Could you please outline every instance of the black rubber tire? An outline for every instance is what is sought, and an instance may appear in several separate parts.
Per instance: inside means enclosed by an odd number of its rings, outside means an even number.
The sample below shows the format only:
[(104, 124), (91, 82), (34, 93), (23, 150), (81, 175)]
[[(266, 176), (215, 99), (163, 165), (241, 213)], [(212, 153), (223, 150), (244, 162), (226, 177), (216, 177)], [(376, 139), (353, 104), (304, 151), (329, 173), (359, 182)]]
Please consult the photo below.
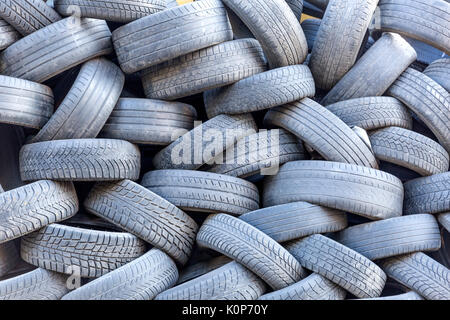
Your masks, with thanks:
[(346, 291), (334, 283), (322, 276), (316, 273), (312, 273), (311, 275), (300, 281), (283, 289), (268, 293), (260, 297), (258, 300), (344, 300), (346, 295)]
[(0, 281), (0, 300), (60, 300), (68, 291), (66, 284), (67, 276), (58, 273), (45, 270), (41, 268), (38, 268), (32, 271), (6, 280)]
[(316, 36), (309, 63), (317, 87), (326, 90), (331, 89), (351, 68), (355, 64), (358, 54), (363, 42), (367, 29), (377, 6), (378, 0), (331, 0), (328, 5)]
[(287, 3), (283, 0), (223, 0), (226, 6), (233, 10), (250, 30), (260, 43), (269, 62), (270, 68), (276, 68), (291, 65), (295, 65), (303, 63), (307, 56), (308, 50), (306, 39), (299, 22)]
[(262, 280), (253, 273), (240, 264), (234, 261), (194, 279), (163, 292), (156, 296), (155, 300), (255, 300), (265, 292), (266, 286)]
[(151, 67), (142, 72), (142, 82), (145, 94), (149, 98), (171, 100), (193, 95), (211, 89), (225, 86), (266, 70), (266, 61), (262, 50), (258, 42), (254, 39), (248, 38), (224, 42), (208, 48), (193, 52)]
[(233, 36), (230, 23), (221, 0), (202, 0), (175, 7), (147, 16), (116, 29), (112, 35), (113, 44), (121, 67), (125, 73), (130, 74), (189, 53), (226, 41), (231, 40)]
[(265, 116), (264, 121), (268, 125), (280, 127), (290, 132), (302, 140), (316, 151), (327, 160), (355, 164), (374, 168), (378, 168), (378, 164), (375, 157), (369, 148), (357, 134), (333, 113), (309, 98), (306, 98), (302, 100), (271, 109)]
[(55, 140), (72, 139), (95, 138), (99, 133), (107, 120), (118, 100), (124, 86), (125, 78), (119, 67), (112, 63), (102, 58), (98, 58), (86, 62), (82, 67), (75, 81), (70, 90), (52, 117), (31, 141), (36, 142)]
[(0, 18), (0, 50), (3, 50), (21, 38), (18, 32), (7, 22), (3, 19)]
[(177, 285), (178, 285), (199, 277), (216, 269), (221, 267), (226, 264), (233, 260), (224, 255), (205, 261), (196, 263), (186, 267), (181, 270), (178, 280)]
[(338, 233), (335, 240), (365, 256), (371, 260), (375, 260), (405, 254), (420, 251), (437, 251), (441, 246), (441, 238), (438, 224), (434, 216), (427, 214), (417, 214), (362, 224), (350, 227)]
[(450, 152), (450, 120), (450, 93), (448, 92), (432, 79), (420, 72), (410, 68), (408, 68), (395, 82), (389, 89), (387, 94), (400, 100), (417, 115), (434, 134), (445, 149)]
[(71, 16), (74, 12), (75, 7), (81, 17), (95, 18), (109, 21), (125, 23), (130, 22), (154, 13), (160, 12), (166, 8), (165, 0), (110, 0), (106, 1), (96, 0), (54, 0), (55, 9), (63, 16)]
[(62, 297), (62, 300), (151, 300), (160, 293), (170, 288), (176, 283), (178, 276), (178, 271), (174, 262), (163, 252), (157, 249), (152, 249), (140, 257), (114, 270), (109, 273), (90, 282)]
[(397, 127), (387, 127), (371, 133), (370, 138), (372, 149), (377, 159), (393, 163), (410, 169), (424, 176), (428, 176), (448, 171), (449, 167), (449, 154), (440, 144), (429, 138), (413, 131)]
[(450, 233), (450, 212), (445, 212), (447, 213), (442, 213), (438, 215), (438, 220), (443, 227)]
[(296, 17), (298, 21), (300, 21), (303, 10), (303, 0), (285, 0), (293, 12)]
[(450, 172), (444, 172), (446, 173), (437, 174), (432, 176), (419, 178), (408, 181), (404, 185), (405, 192), (404, 207), (404, 214), (432, 213), (432, 214), (450, 211)]
[(56, 182), (45, 180), (41, 180), (0, 194), (0, 244), (20, 237), (35, 231), (52, 223), (59, 222), (69, 218), (77, 213), (79, 207), (77, 195), (74, 187), (71, 182)]
[(410, 254), (387, 259), (381, 262), (381, 266), (386, 273), (390, 277), (416, 292), (428, 300), (450, 300), (450, 270), (436, 261), (420, 252)]
[(239, 218), (244, 221), (265, 233), (277, 242), (283, 242), (300, 238), (313, 234), (335, 232), (347, 228), (347, 217), (344, 212), (304, 202), (294, 202), (291, 203), (269, 207), (254, 211), (240, 216)]
[(185, 264), (189, 258), (194, 244), (198, 227), (194, 220), (185, 213), (164, 199), (145, 188), (129, 180), (124, 180), (117, 182), (96, 184), (90, 192), (84, 203), (84, 207), (90, 212), (112, 223), (144, 240), (153, 246), (165, 252), (181, 265)]
[(211, 90), (204, 93), (204, 99), (206, 111), (209, 119), (219, 114), (240, 114), (262, 110), (281, 105), (308, 97), (313, 97), (315, 94), (314, 80), (308, 67), (304, 65), (294, 65), (275, 69), (248, 77), (230, 86)]
[(271, 287), (276, 290), (281, 289), (295, 283), (306, 276), (305, 272), (295, 258), (284, 249), (281, 245), (258, 229), (237, 218), (225, 214), (209, 215), (200, 228), (197, 237), (197, 244), (201, 247), (205, 247), (219, 252), (233, 259), (237, 262), (242, 264), (261, 278)]
[(157, 170), (146, 173), (142, 179), (141, 184), (150, 190), (168, 201), (183, 210), (210, 213), (222, 212), (236, 215), (240, 215), (254, 210), (259, 209), (259, 193), (257, 188), (254, 184), (242, 179), (224, 175), (200, 171), (178, 170)]
[(69, 270), (78, 266), (81, 277), (92, 278), (99, 277), (135, 259), (144, 254), (146, 250), (145, 242), (128, 233), (109, 232), (78, 228), (57, 224), (52, 224), (22, 238), (21, 241), (21, 255), (22, 259), (31, 264), (45, 269), (61, 273), (70, 274), (75, 270)]
[(20, 258), (18, 250), (15, 245), (14, 241), (10, 241), (3, 244), (0, 244), (0, 278), (4, 276), (16, 267), (20, 260)]
[(376, 298), (360, 299), (358, 300), (403, 300), (401, 301), (408, 300), (424, 300), (422, 296), (413, 291), (409, 291), (409, 292), (402, 294), (390, 296), (385, 296)]
[(391, 33), (385, 33), (358, 61), (332, 89), (328, 93), (321, 101), (322, 105), (326, 106), (337, 102), (356, 98), (377, 96), (381, 96), (412, 62), (416, 61), (416, 53), (412, 47), (399, 35)]
[[(253, 117), (248, 114), (234, 116), (226, 115), (220, 115), (213, 118), (196, 127), (192, 130), (179, 137), (179, 138), (156, 154), (153, 159), (153, 164), (156, 169), (179, 169), (196, 170), (206, 163), (212, 162), (216, 156), (220, 154), (235, 143), (234, 139), (226, 138), (228, 132), (233, 132), (238, 140), (245, 136), (255, 133), (257, 128)], [(212, 155), (200, 155), (201, 159), (197, 159), (194, 142), (194, 140), (202, 137), (202, 152), (209, 146), (218, 151), (217, 154)], [(206, 136), (209, 130), (214, 130), (222, 134), (222, 141), (211, 142)], [(174, 162), (172, 156), (177, 150), (179, 155), (182, 150), (183, 154), (181, 163)], [(184, 155), (184, 150), (187, 150), (186, 153), (191, 153)]]
[(132, 143), (140, 144), (159, 145), (166, 146), (172, 142), (172, 133), (178, 130), (189, 130), (193, 129), (195, 119), (197, 118), (197, 113), (194, 107), (190, 105), (178, 102), (170, 102), (159, 100), (132, 98), (120, 98), (105, 125), (98, 136), (103, 138), (127, 140)]
[(375, 169), (349, 164), (325, 161), (296, 161), (284, 164), (277, 175), (266, 178), (263, 194), (263, 207), (267, 207), (291, 202), (304, 201), (364, 216), (374, 220), (385, 219), (402, 215), (404, 190), (401, 181), (393, 175)]
[(385, 273), (374, 263), (367, 258), (353, 250), (331, 239), (321, 235), (317, 234), (289, 243), (286, 248), (300, 263), (304, 267), (314, 272), (319, 274), (340, 286), (359, 298), (370, 298), (380, 296), (384, 287), (387, 278)]
[(138, 147), (126, 141), (110, 139), (74, 139), (72, 140), (60, 140), (34, 143), (23, 146), (20, 152), (19, 161), (22, 180), (29, 181), (44, 179), (68, 181), (105, 181), (126, 179), (135, 180), (139, 179), (140, 169), (140, 152)]
[(432, 63), (425, 69), (423, 73), (427, 76), (432, 79), (440, 85), (449, 92), (450, 90), (450, 58), (446, 58), (437, 60)]
[(381, 31), (392, 31), (427, 43), (450, 55), (450, 3), (445, 0), (379, 0)]
[(306, 19), (308, 20), (304, 20), (301, 24), (301, 26), (304, 32), (307, 42), (309, 50), (310, 51), (312, 50), (314, 45), (319, 28), (322, 20), (320, 19)]
[(413, 121), (410, 113), (406, 106), (397, 99), (390, 97), (366, 97), (364, 98), (359, 98), (338, 102), (327, 106), (327, 109), (336, 115), (350, 127), (357, 126), (366, 130), (373, 130), (391, 126), (401, 127), (408, 129), (412, 129)]
[(259, 173), (262, 175), (270, 175), (276, 173), (280, 165), (290, 161), (301, 160), (305, 159), (305, 152), (301, 143), (291, 134), (281, 129), (277, 133), (276, 129), (274, 130), (262, 131), (258, 133), (242, 138), (231, 147), (226, 150), (223, 156), (226, 160), (223, 164), (215, 164), (207, 170), (211, 172), (228, 175), (241, 178), (247, 178)]
[(28, 35), (61, 19), (60, 15), (52, 8), (45, 3), (45, 1), (39, 0), (2, 0), (0, 3), (0, 18), (4, 19), (20, 33), (24, 36)]
[(85, 18), (81, 19), (70, 17), (54, 23), (44, 28), (39, 30), (28, 36), (19, 40), (0, 53), (0, 73), (14, 77), (21, 78), (41, 83), (67, 70), (93, 58), (112, 53), (111, 34), (109, 29), (105, 21)]
[(4, 76), (0, 76), (0, 122), (15, 125), (39, 129), (49, 120), (53, 112), (53, 105), (54, 101), (52, 89), (40, 84), (25, 80)]

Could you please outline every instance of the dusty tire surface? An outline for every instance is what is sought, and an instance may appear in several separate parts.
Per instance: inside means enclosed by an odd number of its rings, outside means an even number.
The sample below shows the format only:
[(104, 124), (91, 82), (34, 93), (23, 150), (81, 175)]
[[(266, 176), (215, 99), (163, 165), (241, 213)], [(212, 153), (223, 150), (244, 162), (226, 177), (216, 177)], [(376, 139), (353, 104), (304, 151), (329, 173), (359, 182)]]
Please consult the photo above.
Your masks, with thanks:
[(450, 91), (450, 58), (443, 58), (445, 59), (440, 59), (433, 62), (425, 69), (423, 73), (432, 79), (448, 91)]
[(20, 39), (20, 35), (8, 22), (1, 18), (0, 19), (0, 50), (6, 49), (9, 46), (15, 42)]
[(1, 244), (0, 245), (0, 277), (2, 277), (15, 268), (18, 263), (19, 263), (20, 259), (19, 252), (14, 242), (12, 241), (11, 241)]

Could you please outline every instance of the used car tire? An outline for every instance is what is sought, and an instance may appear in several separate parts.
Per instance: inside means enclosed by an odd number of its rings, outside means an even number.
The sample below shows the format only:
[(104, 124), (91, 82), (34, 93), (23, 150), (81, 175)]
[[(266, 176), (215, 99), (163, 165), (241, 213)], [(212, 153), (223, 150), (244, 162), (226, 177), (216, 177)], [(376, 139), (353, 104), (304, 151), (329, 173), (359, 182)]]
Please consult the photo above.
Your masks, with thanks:
[(12, 241), (11, 241), (1, 244), (0, 245), (0, 278), (2, 277), (15, 268), (18, 263), (19, 263), (20, 259), (19, 253), (14, 242)]
[(443, 58), (445, 59), (440, 59), (433, 62), (425, 69), (423, 73), (427, 76), (432, 79), (440, 85), (449, 92), (450, 90), (450, 58)]
[(3, 50), (15, 42), (20, 39), (20, 35), (8, 22), (1, 18), (0, 19), (0, 50)]

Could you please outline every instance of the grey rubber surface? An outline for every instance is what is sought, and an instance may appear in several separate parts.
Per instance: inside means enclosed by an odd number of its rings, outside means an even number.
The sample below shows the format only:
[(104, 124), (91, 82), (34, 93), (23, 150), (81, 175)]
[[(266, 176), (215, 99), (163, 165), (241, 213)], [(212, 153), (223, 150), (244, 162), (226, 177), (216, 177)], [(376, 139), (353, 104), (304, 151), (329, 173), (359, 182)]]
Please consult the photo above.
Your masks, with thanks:
[(195, 239), (198, 227), (194, 220), (185, 213), (167, 201), (145, 188), (129, 180), (123, 180), (118, 182), (97, 184), (91, 190), (84, 203), (85, 208), (90, 212), (106, 220), (135, 235), (156, 247), (165, 252), (180, 264), (185, 264), (190, 256)]
[(304, 32), (307, 42), (309, 50), (310, 51), (312, 50), (315, 42), (320, 25), (322, 20), (320, 19), (305, 19), (301, 24), (301, 26)]
[(387, 278), (385, 273), (374, 263), (365, 257), (355, 251), (346, 247), (339, 243), (324, 236), (316, 234), (290, 243), (286, 247), (289, 252), (299, 261), (301, 265), (310, 270), (321, 275), (340, 286), (359, 298), (368, 298), (380, 296), (385, 284)]
[(336, 102), (356, 98), (376, 96), (381, 96), (412, 62), (416, 61), (416, 53), (412, 47), (398, 34), (390, 33), (385, 33), (358, 61), (327, 94), (321, 101), (321, 104), (326, 106)]
[(61, 273), (70, 274), (78, 270), (81, 277), (93, 278), (101, 276), (137, 258), (145, 253), (145, 243), (133, 235), (127, 233), (109, 232), (78, 228), (59, 224), (52, 224), (22, 238), (21, 245), (21, 255), (22, 259), (31, 264), (45, 269)]
[[(211, 162), (215, 157), (234, 144), (235, 140), (227, 136), (227, 132), (234, 134), (236, 139), (255, 133), (257, 129), (256, 124), (253, 117), (249, 114), (231, 116), (229, 115), (219, 115), (199, 125), (192, 130), (182, 135), (172, 143), (157, 153), (153, 159), (153, 164), (156, 169), (187, 169), (194, 170), (200, 168), (203, 164)], [(219, 135), (221, 139), (210, 141), (212, 137), (208, 137), (210, 130)], [(195, 143), (196, 139), (200, 140), (201, 147), (201, 151), (195, 148), (199, 148)], [(206, 153), (205, 150), (213, 150), (217, 153)], [(175, 156), (180, 159), (174, 159)]]
[(299, 22), (287, 3), (283, 0), (224, 0), (224, 4), (236, 13), (260, 43), (269, 62), (271, 68), (276, 68), (284, 66), (300, 64), (305, 60), (308, 52), (307, 42), (304, 34)]
[(450, 270), (436, 261), (421, 252), (417, 252), (384, 260), (380, 265), (389, 277), (397, 281), (411, 289), (428, 300), (450, 300)]
[(79, 207), (77, 195), (74, 187), (71, 182), (57, 182), (45, 180), (41, 180), (0, 194), (0, 244), (20, 237), (42, 228), (49, 224), (62, 221), (69, 218), (77, 213)]
[(373, 130), (386, 127), (394, 126), (408, 129), (412, 129), (412, 118), (410, 113), (406, 106), (397, 99), (390, 97), (365, 97), (347, 100), (328, 105), (326, 108), (336, 115), (349, 126), (357, 126), (366, 130)]
[(19, 263), (20, 259), (19, 253), (14, 242), (10, 241), (2, 244), (0, 244), (0, 277), (2, 277), (15, 268), (18, 263)]
[(448, 232), (450, 232), (450, 212), (445, 212), (447, 213), (442, 213), (437, 216), (438, 220), (444, 227), (447, 231)]
[(142, 81), (145, 93), (148, 98), (168, 100), (172, 100), (196, 94), (211, 89), (228, 85), (245, 78), (266, 70), (266, 60), (260, 45), (257, 40), (248, 38), (224, 42), (201, 50), (190, 53), (148, 68), (142, 72)]
[(44, 179), (70, 181), (102, 181), (128, 179), (133, 180), (137, 180), (140, 172), (140, 152), (138, 147), (126, 141), (110, 139), (73, 139), (69, 140), (58, 140), (28, 144), (22, 147), (19, 160), (22, 179), (28, 181)]
[(209, 213), (220, 212), (236, 215), (240, 215), (247, 212), (259, 209), (259, 195), (257, 187), (253, 184), (249, 182), (239, 178), (207, 172), (200, 171), (178, 170), (157, 170), (146, 173), (142, 179), (141, 184), (150, 190), (168, 201), (183, 210)]
[(232, 29), (221, 0), (204, 0), (190, 3), (182, 6), (178, 6), (150, 15), (127, 24), (115, 30), (112, 37), (115, 50), (122, 70), (126, 73), (133, 73), (163, 62), (225, 41), (232, 40)]
[(284, 164), (277, 175), (266, 178), (263, 193), (263, 207), (267, 207), (292, 202), (303, 201), (361, 215), (375, 220), (391, 218), (402, 215), (404, 190), (401, 181), (393, 175), (374, 169), (355, 165), (326, 161), (295, 161)]
[(15, 42), (20, 39), (20, 35), (8, 22), (1, 18), (0, 19), (0, 50), (6, 49), (9, 46)]
[(346, 291), (334, 283), (328, 280), (324, 277), (316, 273), (313, 273), (301, 281), (283, 289), (268, 293), (260, 297), (258, 300), (344, 300), (346, 295)]
[(99, 135), (103, 138), (127, 140), (127, 141), (138, 144), (161, 145), (169, 145), (172, 141), (172, 134), (178, 130), (192, 130), (197, 114), (195, 108), (190, 105), (178, 102), (170, 102), (161, 100), (157, 100), (136, 98), (120, 98), (110, 116)]
[(448, 124), (450, 121), (450, 93), (448, 92), (432, 79), (416, 70), (408, 68), (393, 84), (389, 89), (387, 94), (400, 100), (418, 116), (435, 135), (438, 139), (441, 145), (450, 153), (450, 128)]
[(219, 114), (240, 114), (262, 110), (281, 105), (308, 97), (313, 97), (315, 93), (314, 81), (311, 73), (308, 67), (304, 65), (295, 65), (274, 69), (248, 77), (230, 86), (211, 90), (204, 93), (205, 106), (208, 117), (211, 118)]
[(433, 62), (425, 69), (423, 73), (432, 79), (448, 91), (450, 91), (450, 58), (443, 58), (445, 59), (440, 59)]
[(425, 300), (420, 295), (413, 291), (409, 291), (409, 292), (402, 294), (397, 295), (380, 297), (376, 298), (360, 299), (361, 300)]
[(347, 227), (347, 218), (344, 212), (304, 202), (294, 202), (286, 204), (269, 207), (254, 211), (240, 216), (239, 218), (244, 221), (260, 230), (278, 242), (283, 242), (304, 237), (312, 234), (334, 232), (341, 230)]
[(14, 78), (6, 76), (0, 76), (0, 122), (15, 125), (39, 129), (49, 120), (53, 112), (53, 105), (54, 101), (52, 89), (44, 85), (21, 79)]
[(362, 254), (371, 260), (375, 260), (419, 251), (437, 251), (441, 246), (441, 239), (439, 227), (435, 218), (429, 214), (417, 214), (362, 224), (350, 227), (338, 233), (336, 237), (336, 240), (346, 246)]
[(224, 255), (205, 261), (202, 261), (185, 267), (180, 273), (177, 283), (178, 285), (180, 284), (199, 277), (216, 269), (221, 267), (226, 264), (233, 260)]
[(266, 291), (266, 286), (262, 280), (249, 270), (240, 264), (234, 261), (205, 274), (161, 293), (154, 300), (254, 300), (261, 296)]
[(450, 172), (442, 173), (427, 177), (419, 178), (406, 182), (404, 186), (405, 190), (404, 213), (405, 214), (431, 213), (432, 214), (450, 211)]
[(242, 264), (261, 278), (275, 290), (284, 288), (298, 281), (306, 275), (298, 261), (281, 246), (277, 242), (254, 227), (239, 219), (225, 214), (218, 214), (216, 215), (210, 215), (201, 226), (197, 235), (197, 244), (202, 247), (206, 247), (219, 252), (229, 257)]
[(416, 132), (398, 127), (388, 127), (376, 131), (370, 134), (370, 140), (372, 148), (377, 159), (393, 163), (405, 167), (425, 176), (446, 172), (449, 168), (449, 155), (445, 149), (438, 143), (431, 139)]
[(379, 168), (375, 158), (371, 151), (361, 139), (356, 134), (356, 133), (334, 114), (311, 99), (307, 98), (302, 100), (271, 109), (264, 118), (264, 122), (269, 125), (281, 127), (295, 135), (311, 147), (326, 159), (332, 161), (355, 164), (375, 168)]
[(293, 12), (297, 19), (298, 21), (299, 19), (300, 21), (303, 10), (303, 0), (285, 0)]
[[(37, 82), (43, 82), (65, 71), (86, 61), (96, 57), (112, 53), (111, 35), (110, 31), (105, 21), (85, 18), (79, 19), (73, 17), (69, 17), (54, 23), (44, 28), (37, 31), (26, 37), (19, 40), (0, 53), (0, 73), (14, 77), (21, 78)], [(41, 2), (41, 0), (35, 0)]]
[(88, 61), (84, 64), (68, 93), (50, 120), (32, 140), (34, 142), (69, 139), (95, 138), (101, 130), (113, 109), (123, 89), (125, 78), (119, 67), (103, 58), (99, 58)]
[(80, 14), (81, 17), (101, 19), (108, 21), (120, 22), (124, 23), (136, 20), (145, 16), (159, 12), (166, 8), (166, 0), (110, 0), (106, 1), (96, 0), (54, 0), (55, 9), (63, 16), (70, 16), (75, 12)]
[(324, 15), (315, 39), (309, 64), (317, 87), (327, 90), (331, 89), (351, 68), (355, 63), (373, 14), (377, 6), (378, 0), (331, 0)]
[(88, 283), (62, 297), (62, 300), (151, 300), (158, 294), (168, 289), (174, 285), (178, 277), (178, 271), (174, 262), (164, 253), (157, 249), (153, 249), (140, 257), (111, 272)]
[(0, 281), (0, 300), (59, 300), (69, 291), (66, 286), (67, 276), (54, 272), (45, 270), (41, 268), (38, 268), (32, 271), (10, 279)]

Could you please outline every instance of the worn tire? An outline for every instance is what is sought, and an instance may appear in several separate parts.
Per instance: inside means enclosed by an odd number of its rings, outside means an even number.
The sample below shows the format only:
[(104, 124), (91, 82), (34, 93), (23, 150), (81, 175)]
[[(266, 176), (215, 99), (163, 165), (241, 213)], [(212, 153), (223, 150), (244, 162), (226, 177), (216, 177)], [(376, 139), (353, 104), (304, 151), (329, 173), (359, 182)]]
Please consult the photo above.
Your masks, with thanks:
[(19, 263), (20, 259), (19, 253), (14, 242), (15, 241), (10, 241), (3, 244), (0, 244), (0, 278), (2, 277), (15, 268), (18, 263)]
[(388, 90), (387, 94), (400, 100), (418, 116), (435, 135), (443, 147), (450, 153), (450, 126), (447, 125), (450, 123), (450, 93), (448, 92), (432, 79), (416, 70), (408, 68), (395, 82)]
[(62, 297), (62, 300), (152, 300), (155, 296), (171, 287), (176, 283), (178, 276), (178, 271), (174, 262), (164, 253), (157, 249), (152, 249), (140, 257), (112, 271), (106, 275), (102, 276), (75, 290)]
[(325, 106), (341, 101), (357, 98), (376, 96), (381, 96), (412, 62), (416, 61), (416, 54), (414, 50), (401, 36), (391, 33), (385, 33), (358, 61), (327, 94), (321, 101), (321, 104)]
[(181, 270), (180, 275), (178, 279), (177, 285), (178, 285), (199, 277), (216, 269), (221, 267), (226, 264), (233, 260), (224, 255), (205, 261), (199, 262), (186, 267)]
[(70, 17), (54, 23), (44, 28), (39, 30), (28, 36), (19, 40), (0, 53), (0, 73), (14, 77), (21, 78), (41, 83), (61, 73), (86, 61), (99, 56), (108, 54), (112, 52), (111, 35), (110, 31), (105, 21), (85, 18), (81, 19)]
[(320, 19), (306, 19), (308, 20), (304, 20), (301, 24), (301, 26), (304, 32), (307, 42), (309, 50), (310, 51), (313, 49), (314, 45), (320, 25), (322, 20)]
[(198, 227), (194, 220), (185, 213), (167, 201), (145, 188), (129, 180), (123, 180), (119, 182), (96, 184), (90, 192), (84, 203), (85, 208), (90, 212), (118, 226), (122, 229), (133, 234), (151, 244), (155, 247), (165, 252), (181, 265), (185, 264), (189, 258), (195, 241), (196, 234)]
[(316, 273), (312, 273), (311, 275), (300, 281), (283, 289), (268, 293), (260, 297), (258, 300), (344, 300), (346, 295), (346, 291), (334, 283), (322, 276)]
[(417, 58), (416, 62), (427, 65), (431, 64), (434, 61), (442, 58), (446, 58), (450, 57), (443, 52), (430, 45), (418, 40), (410, 38), (403, 36), (408, 43), (413, 47), (417, 54)]
[(362, 44), (368, 27), (377, 6), (378, 0), (331, 0), (328, 5), (316, 36), (309, 64), (317, 87), (326, 90), (330, 89), (349, 71), (356, 61), (360, 48)]
[(270, 68), (276, 68), (291, 65), (301, 64), (306, 58), (308, 51), (306, 39), (299, 22), (287, 3), (283, 0), (224, 0), (225, 5), (235, 12), (248, 28), (260, 43), (269, 62)]
[(267, 124), (280, 127), (292, 133), (305, 142), (327, 160), (355, 164), (374, 168), (378, 168), (378, 164), (375, 157), (372, 152), (362, 139), (359, 138), (356, 133), (334, 114), (309, 98), (306, 98), (302, 100), (271, 109), (265, 116), (264, 121)]
[(178, 102), (170, 102), (159, 100), (132, 98), (120, 98), (105, 125), (98, 136), (104, 138), (126, 140), (132, 143), (140, 144), (159, 145), (165, 146), (169, 144), (173, 141), (172, 137), (173, 133), (179, 130), (192, 130), (197, 114), (195, 108), (190, 105)]
[(145, 253), (145, 243), (133, 235), (126, 233), (109, 232), (78, 228), (57, 224), (52, 224), (22, 238), (21, 245), (21, 255), (22, 259), (31, 264), (45, 269), (61, 273), (70, 274), (77, 268), (79, 268), (80, 276), (90, 278), (99, 277), (137, 258)]
[(450, 55), (450, 4), (445, 0), (379, 0), (381, 31), (392, 31), (421, 41), (429, 44)]
[(327, 106), (326, 108), (336, 115), (350, 127), (357, 126), (366, 130), (373, 130), (393, 126), (409, 129), (412, 129), (413, 124), (411, 115), (408, 109), (397, 99), (390, 97), (367, 97), (363, 98), (359, 98), (338, 102)]
[(419, 214), (415, 215), (404, 216), (390, 219), (362, 224), (350, 227), (338, 233), (336, 237), (337, 241), (367, 257), (371, 260), (375, 260), (405, 254), (420, 251), (437, 251), (441, 246), (441, 240), (439, 227), (435, 218), (429, 214)]
[(445, 229), (450, 233), (450, 212), (446, 212), (448, 213), (442, 213), (438, 215), (438, 220)]
[(294, 283), (305, 277), (305, 273), (298, 262), (279, 244), (261, 231), (241, 220), (225, 214), (219, 214), (215, 215), (210, 215), (201, 226), (197, 235), (197, 245), (215, 250), (231, 258), (240, 263), (256, 274), (275, 290), (281, 289)]
[(110, 0), (106, 2), (98, 0), (55, 0), (55, 8), (62, 16), (71, 16), (74, 12), (74, 6), (78, 10), (81, 17), (95, 18), (109, 21), (125, 23), (130, 22), (154, 13), (160, 12), (166, 8), (165, 0)]
[(237, 215), (259, 209), (259, 195), (257, 187), (253, 184), (242, 179), (224, 175), (200, 171), (178, 170), (157, 170), (146, 173), (142, 179), (141, 184), (150, 190), (168, 201), (183, 210), (212, 213), (221, 212)]
[(102, 58), (87, 61), (82, 67), (75, 81), (70, 90), (52, 117), (32, 140), (32, 142), (37, 142), (53, 140), (93, 138), (97, 137), (112, 111), (123, 89), (125, 78), (119, 67), (112, 63)]
[(429, 300), (450, 300), (450, 270), (436, 261), (420, 252), (410, 254), (387, 259), (382, 261), (380, 265), (389, 277), (399, 282)]
[(56, 182), (45, 180), (41, 180), (0, 194), (0, 243), (2, 243), (18, 238), (42, 228), (49, 224), (62, 221), (69, 218), (77, 213), (79, 208), (77, 195), (74, 187), (71, 182)]
[(52, 89), (46, 86), (26, 80), (14, 78), (6, 76), (0, 76), (0, 122), (15, 125), (39, 129), (49, 120), (53, 112), (53, 107), (54, 99)]
[(377, 159), (393, 163), (410, 169), (424, 176), (428, 176), (448, 171), (449, 167), (449, 154), (440, 144), (429, 138), (413, 131), (397, 127), (389, 127), (370, 133), (370, 140), (373, 151)]
[(314, 81), (311, 73), (308, 67), (304, 65), (294, 65), (275, 69), (248, 77), (230, 86), (211, 90), (204, 93), (204, 99), (206, 111), (209, 119), (219, 114), (240, 114), (262, 110), (281, 105), (308, 97), (313, 97), (315, 93)]
[(232, 40), (232, 30), (224, 6), (220, 0), (202, 0), (171, 8), (142, 18), (127, 24), (115, 30), (112, 35), (113, 44), (122, 70), (126, 73), (133, 73), (163, 62), (225, 41)]
[(262, 280), (249, 270), (240, 264), (234, 261), (196, 278), (165, 291), (156, 296), (155, 300), (255, 300), (265, 292), (266, 286)]
[(408, 300), (425, 300), (420, 295), (413, 291), (409, 291), (409, 292), (402, 294), (390, 296), (385, 296), (376, 298), (360, 299), (358, 300), (403, 300), (401, 301)]
[(427, 76), (432, 79), (441, 86), (449, 92), (450, 90), (450, 58), (446, 58), (437, 60), (432, 63), (425, 69), (423, 73)]
[(380, 296), (384, 287), (387, 278), (385, 273), (374, 263), (362, 255), (351, 249), (346, 247), (341, 244), (322, 235), (316, 234), (293, 242), (287, 245), (286, 249), (299, 261), (301, 265), (310, 270), (321, 275), (340, 286), (359, 298), (370, 298)]
[(74, 139), (72, 140), (60, 140), (34, 143), (23, 146), (20, 152), (19, 161), (22, 180), (27, 181), (44, 179), (70, 181), (103, 181), (127, 179), (136, 180), (139, 178), (140, 170), (140, 151), (136, 146), (126, 141), (110, 139)]
[(296, 17), (298, 21), (300, 21), (303, 10), (303, 0), (285, 0), (293, 12)]
[(404, 192), (402, 183), (399, 179), (392, 175), (375, 169), (349, 164), (325, 161), (297, 161), (284, 164), (277, 175), (266, 178), (263, 194), (263, 207), (267, 207), (292, 202), (303, 201), (361, 215), (373, 220), (386, 219), (402, 215), (402, 208)]
[(194, 52), (179, 57), (149, 68), (142, 72), (142, 81), (145, 93), (148, 98), (171, 100), (193, 95), (211, 89), (228, 85), (245, 78), (266, 70), (266, 61), (259, 43), (254, 39), (240, 39), (222, 43)]
[[(210, 163), (217, 156), (235, 143), (234, 139), (226, 139), (227, 131), (236, 133), (236, 139), (238, 140), (245, 136), (255, 133), (257, 128), (253, 117), (249, 114), (235, 116), (221, 115), (215, 117), (198, 126), (181, 136), (176, 140), (156, 154), (153, 160), (153, 164), (156, 169), (181, 169), (196, 170), (206, 163)], [(193, 141), (196, 139), (203, 138), (211, 129), (221, 133), (222, 141), (208, 143), (209, 138), (202, 139), (202, 146), (201, 150), (205, 150), (208, 146), (213, 147), (217, 154), (212, 155), (200, 155), (201, 159), (198, 159)], [(180, 163), (174, 162), (172, 156), (176, 151), (180, 157), (180, 151), (183, 151), (182, 159), (180, 159)], [(184, 154), (185, 149), (187, 154)]]
[(404, 185), (405, 190), (404, 209), (404, 214), (432, 213), (432, 214), (450, 211), (450, 172), (444, 172), (446, 173), (437, 174), (432, 176), (419, 178), (408, 181)]
[(3, 50), (21, 38), (18, 32), (7, 22), (3, 19), (0, 18), (0, 50)]

